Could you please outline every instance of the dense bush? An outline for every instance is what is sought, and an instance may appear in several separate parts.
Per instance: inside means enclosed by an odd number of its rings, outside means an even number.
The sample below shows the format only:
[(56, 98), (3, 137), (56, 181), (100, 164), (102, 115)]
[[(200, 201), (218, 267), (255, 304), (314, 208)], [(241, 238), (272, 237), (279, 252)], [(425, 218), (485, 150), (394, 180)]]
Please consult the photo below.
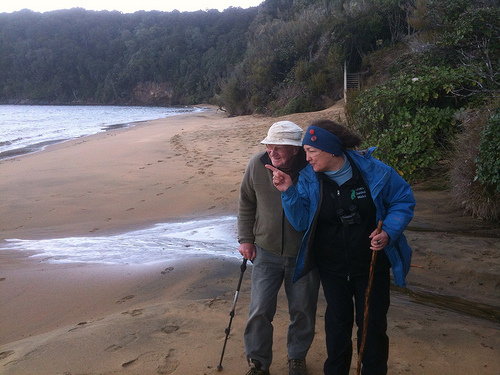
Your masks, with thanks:
[(349, 119), (364, 137), (367, 145), (378, 145), (380, 158), (399, 171), (405, 178), (409, 180), (419, 177), (424, 173), (426, 168), (433, 166), (437, 161), (441, 160), (450, 147), (450, 143), (456, 130), (456, 123), (454, 115), (458, 103), (456, 99), (448, 94), (464, 79), (463, 70), (444, 67), (429, 67), (425, 66), (420, 68), (417, 76), (406, 73), (393, 78), (386, 83), (372, 88), (359, 94), (354, 104), (349, 107)]
[(498, 107), (499, 101), (495, 100), (493, 104), (480, 110), (469, 111), (464, 114), (462, 130), (456, 142), (452, 160), (451, 181), (451, 192), (454, 202), (467, 213), (477, 217), (496, 221), (500, 220), (500, 111)]
[(490, 118), (486, 127), (481, 133), (481, 140), (478, 149), (478, 156), (476, 160), (477, 170), (476, 179), (484, 186), (486, 191), (490, 194), (500, 193), (500, 108), (497, 108), (495, 112)]

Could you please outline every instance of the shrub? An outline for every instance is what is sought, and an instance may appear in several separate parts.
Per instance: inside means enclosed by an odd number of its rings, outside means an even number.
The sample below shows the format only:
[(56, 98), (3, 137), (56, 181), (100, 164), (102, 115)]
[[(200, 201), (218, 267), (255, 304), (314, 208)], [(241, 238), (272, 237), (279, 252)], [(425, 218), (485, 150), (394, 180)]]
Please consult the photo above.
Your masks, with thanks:
[(376, 86), (359, 94), (354, 104), (347, 108), (350, 113), (348, 117), (365, 139), (367, 146), (378, 145), (382, 160), (400, 172), (406, 179), (411, 180), (422, 176), (425, 170), (444, 158), (450, 148), (450, 144), (457, 130), (457, 125), (453, 115), (462, 103), (451, 91), (461, 86), (465, 76), (465, 69), (459, 68), (422, 66), (418, 70), (418, 74), (403, 73), (393, 78), (383, 85)]
[(223, 108), (231, 115), (242, 115), (249, 114), (250, 110), (248, 107), (248, 101), (246, 97), (246, 92), (242, 88), (242, 86), (236, 77), (232, 76), (222, 85), (221, 91), (220, 95), (216, 97), (216, 101), (219, 107)]
[(451, 193), (454, 203), (461, 207), (468, 213), (474, 216), (494, 221), (500, 221), (500, 110), (496, 109), (493, 114), (487, 109), (469, 112), (463, 122), (463, 130), (457, 140), (453, 160), (451, 174), (451, 182), (452, 188)]
[(476, 160), (477, 172), (475, 179), (479, 180), (482, 185), (491, 193), (495, 192), (500, 193), (500, 108), (497, 108), (495, 113), (490, 118), (486, 127), (481, 134), (481, 141), (479, 147), (479, 153)]

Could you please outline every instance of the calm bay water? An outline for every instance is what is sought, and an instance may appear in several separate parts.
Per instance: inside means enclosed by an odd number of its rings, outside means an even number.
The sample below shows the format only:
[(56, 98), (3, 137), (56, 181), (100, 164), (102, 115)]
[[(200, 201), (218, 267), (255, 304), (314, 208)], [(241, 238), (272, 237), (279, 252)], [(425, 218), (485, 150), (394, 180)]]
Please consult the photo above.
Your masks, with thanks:
[(122, 106), (40, 106), (18, 105), (0, 105), (0, 159), (11, 157), (41, 150), (45, 146), (63, 141), (93, 134), (118, 127), (130, 126), (137, 122), (145, 121), (198, 111), (203, 111), (202, 108), (187, 107), (183, 108)]
[[(147, 264), (172, 260), (209, 256), (240, 257), (236, 235), (236, 217), (216, 217), (211, 219), (183, 222), (158, 224), (150, 228), (109, 236), (73, 237), (37, 240), (8, 239), (0, 244), (0, 249), (26, 251), (32, 252), (41, 262), (64, 263)], [(124, 107), (114, 106), (26, 106), (0, 105), (0, 160), (40, 150), (47, 145), (104, 131), (117, 127), (130, 126), (138, 122), (204, 110), (203, 108)]]

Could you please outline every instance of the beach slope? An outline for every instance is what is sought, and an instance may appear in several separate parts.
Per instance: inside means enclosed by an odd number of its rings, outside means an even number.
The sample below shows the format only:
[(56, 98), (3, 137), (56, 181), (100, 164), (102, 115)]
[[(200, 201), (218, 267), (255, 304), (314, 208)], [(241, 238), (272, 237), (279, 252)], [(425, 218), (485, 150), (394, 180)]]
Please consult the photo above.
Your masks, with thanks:
[[(216, 257), (143, 266), (121, 265), (51, 264), (18, 251), (0, 250), (0, 374), (91, 374), (178, 374), (189, 375), (216, 374), (240, 271), (240, 259)], [(340, 103), (324, 111), (273, 118), (261, 116), (230, 117), (214, 108), (209, 111), (166, 118), (54, 145), (41, 152), (0, 161), (0, 240), (16, 238), (33, 239), (112, 234), (147, 227), (153, 224), (236, 214), (239, 185), (247, 162), (251, 155), (264, 149), (260, 143), (272, 122), (287, 119), (306, 129), (309, 121), (319, 118), (338, 118), (343, 111)], [(417, 213), (407, 234), (415, 253), (407, 291), (395, 289), (392, 294), (388, 332), (391, 342), (389, 374), (431, 374), (448, 375), (497, 374), (500, 367), (499, 311), (500, 233), (497, 227), (463, 216), (449, 204), (447, 192), (430, 192), (416, 189)], [(243, 335), (250, 297), (251, 264), (245, 273), (222, 365), (225, 374), (244, 374), (248, 369), (245, 358)], [(279, 295), (275, 324), (273, 375), (288, 375), (286, 351), (287, 306), (283, 291)], [(316, 337), (307, 359), (310, 375), (321, 374), (325, 354), (323, 315), (326, 303), (321, 296), (318, 308)], [(351, 374), (355, 373), (356, 359), (354, 355)], [(416, 293), (435, 297), (426, 300)], [(442, 299), (442, 295), (453, 296), (454, 300)], [(463, 308), (450, 301), (463, 301)]]

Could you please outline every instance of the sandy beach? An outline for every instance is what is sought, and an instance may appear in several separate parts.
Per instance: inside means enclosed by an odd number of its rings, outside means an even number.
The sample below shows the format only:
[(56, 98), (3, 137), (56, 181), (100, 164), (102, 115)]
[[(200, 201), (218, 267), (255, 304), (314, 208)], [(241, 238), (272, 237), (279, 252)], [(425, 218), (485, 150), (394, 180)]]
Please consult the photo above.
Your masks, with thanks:
[[(41, 374), (45, 375), (176, 374), (191, 375), (216, 374), (240, 271), (240, 260), (216, 257), (143, 266), (122, 265), (52, 264), (30, 257), (27, 252), (0, 249), (0, 374)], [(305, 129), (310, 121), (321, 117), (337, 119), (342, 114), (342, 103), (323, 111), (273, 118), (258, 116), (230, 117), (214, 108), (206, 112), (169, 117), (58, 144), (36, 153), (0, 161), (0, 246), (7, 239), (35, 239), (115, 234), (162, 223), (236, 214), (239, 187), (246, 164), (251, 155), (264, 149), (260, 143), (273, 121), (292, 120)], [(389, 313), (389, 374), (496, 375), (500, 367), (500, 227), (464, 215), (451, 205), (448, 191), (429, 191), (415, 185), (416, 215), (406, 233), (414, 253), (407, 289), (394, 288)], [(245, 358), (243, 335), (250, 297), (251, 265), (245, 273), (220, 374), (244, 374), (248, 369)], [(286, 348), (287, 304), (281, 292), (275, 322), (273, 375), (288, 375)], [(325, 353), (323, 315), (326, 301), (320, 297), (315, 340), (307, 358), (309, 375), (321, 374)], [(351, 374), (355, 373), (356, 358), (353, 358)]]

